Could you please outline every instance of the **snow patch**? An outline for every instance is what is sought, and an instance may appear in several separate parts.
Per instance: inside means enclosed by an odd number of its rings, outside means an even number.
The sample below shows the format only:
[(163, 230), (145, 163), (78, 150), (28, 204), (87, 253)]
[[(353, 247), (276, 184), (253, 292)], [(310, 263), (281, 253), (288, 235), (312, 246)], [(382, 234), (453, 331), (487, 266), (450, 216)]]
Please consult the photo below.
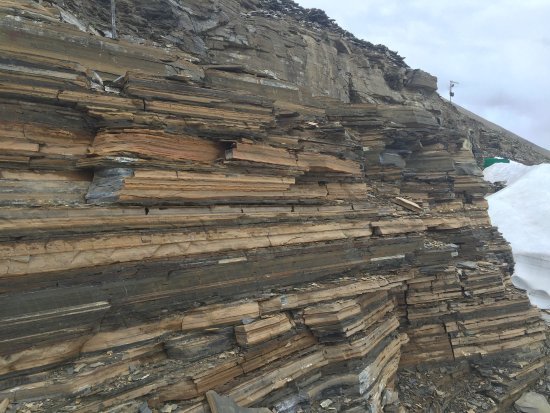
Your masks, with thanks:
[(496, 163), (487, 168), (483, 172), (484, 178), (485, 180), (493, 183), (498, 182), (503, 182), (508, 186), (516, 181), (529, 171), (531, 167), (514, 161), (510, 161), (510, 163)]
[(515, 269), (512, 280), (517, 287), (527, 290), (531, 302), (541, 308), (550, 309), (550, 164), (544, 164), (533, 166), (528, 166), (513, 162), (508, 163), (497, 163), (485, 169), (484, 174), (485, 179), (492, 182), (506, 182), (507, 186), (503, 189), (487, 197), (489, 205), (489, 214), (492, 222), (499, 230), (511, 245), (514, 258), (516, 262)]

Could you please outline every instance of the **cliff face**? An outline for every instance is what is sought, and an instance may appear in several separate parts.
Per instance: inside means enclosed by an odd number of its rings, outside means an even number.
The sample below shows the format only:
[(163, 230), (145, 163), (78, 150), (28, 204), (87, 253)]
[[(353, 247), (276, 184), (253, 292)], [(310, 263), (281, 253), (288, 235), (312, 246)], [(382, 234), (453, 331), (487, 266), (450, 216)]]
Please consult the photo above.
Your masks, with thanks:
[[(218, 2), (117, 0), (120, 40), (107, 39), (108, 3), (96, 13), (97, 2), (33, 2), (0, 0), (0, 143), (0, 287), (0, 399), (9, 398), (12, 411), (23, 411), (31, 405), (45, 411), (226, 411), (229, 400), (216, 397), (211, 390), (228, 396), (241, 406), (264, 407), (280, 412), (329, 408), (327, 397), (337, 411), (386, 411), (436, 409), (467, 411), (473, 399), (479, 411), (500, 411), (545, 374), (546, 328), (524, 294), (510, 286), (511, 256), (509, 247), (489, 221), (483, 196), (487, 190), (473, 153), (485, 125), (448, 107), (435, 92), (435, 78), (422, 71), (409, 69), (395, 52), (357, 40), (337, 27), (322, 12), (302, 10), (291, 2), (224, 1)], [(451, 392), (429, 390), (419, 397), (410, 387), (428, 385), (431, 372), (442, 373), (436, 387), (454, 378), (468, 401)], [(409, 381), (412, 365), (429, 372), (425, 380)]]
[[(153, 3), (146, 1), (119, 1), (119, 36), (133, 42), (152, 43), (189, 52), (202, 64), (224, 66), (227, 70), (247, 72), (254, 76), (283, 80), (298, 88), (306, 88), (305, 94), (335, 98), (344, 102), (357, 101), (382, 101), (403, 102), (406, 97), (401, 92), (405, 82), (413, 86), (424, 86), (432, 93), (435, 89), (435, 78), (417, 71), (408, 70), (401, 57), (382, 46), (377, 47), (359, 40), (337, 28), (323, 13), (308, 13), (290, 1), (198, 1), (180, 2), (165, 0)], [(90, 2), (81, 7), (78, 1), (57, 2), (69, 9), (93, 31), (105, 32), (110, 29), (109, 1), (104, 1), (103, 9)]]
[[(479, 165), (484, 157), (504, 156), (525, 164), (536, 164), (550, 161), (549, 152), (460, 107), (443, 102), (436, 93), (437, 79), (424, 71), (408, 67), (401, 56), (382, 45), (375, 45), (357, 38), (334, 23), (321, 9), (303, 9), (291, 0), (178, 1), (160, 0), (153, 3), (143, 0), (117, 0), (118, 36), (133, 43), (155, 45), (177, 53), (185, 52), (192, 54), (191, 60), (207, 66), (248, 74), (254, 77), (277, 79), (291, 83), (293, 88), (298, 88), (303, 100), (309, 96), (334, 98), (347, 103), (389, 103), (421, 106), (436, 116), (440, 122), (447, 117), (445, 127), (461, 130), (471, 142)], [(111, 26), (110, 1), (86, 2), (71, 0), (56, 0), (49, 2), (61, 9), (60, 18), (98, 36), (110, 36)]]

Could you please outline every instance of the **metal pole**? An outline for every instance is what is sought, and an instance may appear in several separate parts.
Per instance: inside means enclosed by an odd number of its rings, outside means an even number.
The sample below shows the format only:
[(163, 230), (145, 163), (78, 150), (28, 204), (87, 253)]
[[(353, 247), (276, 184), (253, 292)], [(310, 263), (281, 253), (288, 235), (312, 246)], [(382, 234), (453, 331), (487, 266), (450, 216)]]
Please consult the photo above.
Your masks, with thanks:
[(117, 38), (116, 23), (116, 0), (111, 0), (111, 5), (112, 25), (112, 38), (115, 39)]
[(449, 93), (449, 98), (450, 102), (452, 102), (452, 98), (454, 95), (453, 89), (455, 85), (459, 84), (459, 82), (454, 81), (450, 80)]

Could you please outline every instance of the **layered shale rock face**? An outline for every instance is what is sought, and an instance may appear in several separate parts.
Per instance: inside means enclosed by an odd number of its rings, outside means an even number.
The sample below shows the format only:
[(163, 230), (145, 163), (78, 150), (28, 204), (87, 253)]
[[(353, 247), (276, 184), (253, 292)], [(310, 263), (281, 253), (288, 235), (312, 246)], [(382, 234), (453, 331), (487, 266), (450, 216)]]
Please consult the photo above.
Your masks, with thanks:
[(326, 408), (350, 412), (457, 407), (452, 393), (432, 392), (413, 402), (404, 385), (400, 402), (396, 378), (405, 384), (414, 365), (426, 371), (446, 371), (478, 401), (478, 411), (499, 411), (542, 377), (547, 363), (545, 325), (524, 294), (512, 287), (509, 278), (512, 265), (510, 248), (489, 221), (484, 196), (488, 188), (475, 162), (471, 137), (481, 132), (481, 124), (444, 105), (435, 92), (435, 79), (422, 71), (409, 69), (394, 52), (359, 41), (335, 26), (322, 12), (302, 10), (290, 2), (171, 2), (118, 1), (120, 40), (104, 38), (110, 16), (88, 13), (98, 2), (41, 2), (0, 0), (0, 402), (7, 398), (10, 411), (140, 411), (221, 412), (242, 407), (265, 407), (278, 412), (313, 411)]

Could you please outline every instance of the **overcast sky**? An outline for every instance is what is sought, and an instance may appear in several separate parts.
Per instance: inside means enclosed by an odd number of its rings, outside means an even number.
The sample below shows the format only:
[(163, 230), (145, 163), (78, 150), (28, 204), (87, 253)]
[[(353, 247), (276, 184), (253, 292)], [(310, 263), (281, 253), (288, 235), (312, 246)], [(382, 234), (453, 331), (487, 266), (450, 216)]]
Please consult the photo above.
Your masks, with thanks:
[(322, 8), (344, 28), (361, 38), (376, 44), (384, 44), (404, 57), (410, 67), (423, 69), (438, 77), (439, 94), (448, 99), (449, 80), (460, 82), (454, 89), (456, 103), (484, 117), (541, 146), (550, 149), (550, 0), (337, 0), (296, 0), (301, 6)]

